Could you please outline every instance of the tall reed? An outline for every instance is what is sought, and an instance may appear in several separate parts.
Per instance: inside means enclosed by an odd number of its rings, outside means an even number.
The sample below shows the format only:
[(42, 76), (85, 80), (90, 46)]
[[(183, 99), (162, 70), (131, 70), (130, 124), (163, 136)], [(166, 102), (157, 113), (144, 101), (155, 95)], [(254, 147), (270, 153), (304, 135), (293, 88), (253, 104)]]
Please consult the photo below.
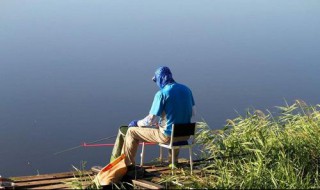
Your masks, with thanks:
[(195, 186), (199, 187), (216, 188), (264, 188), (268, 189), (291, 188), (319, 188), (320, 136), (320, 112), (318, 111), (319, 105), (315, 106), (307, 106), (302, 100), (298, 100), (291, 105), (287, 105), (278, 107), (279, 111), (275, 117), (269, 112), (266, 114), (259, 110), (248, 111), (245, 117), (240, 116), (232, 120), (228, 120), (227, 124), (223, 130), (210, 130), (206, 123), (199, 123), (199, 132), (197, 138), (197, 142), (202, 148), (203, 155), (212, 161), (206, 163), (202, 169), (204, 172), (202, 179), (206, 178), (208, 180), (195, 180)]

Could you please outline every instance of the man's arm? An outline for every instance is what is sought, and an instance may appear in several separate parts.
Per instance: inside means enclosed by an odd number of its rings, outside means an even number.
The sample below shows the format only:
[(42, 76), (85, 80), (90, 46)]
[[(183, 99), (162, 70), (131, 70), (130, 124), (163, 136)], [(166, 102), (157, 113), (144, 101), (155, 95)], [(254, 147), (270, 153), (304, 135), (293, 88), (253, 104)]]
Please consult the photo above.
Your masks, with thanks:
[(153, 126), (157, 125), (158, 121), (158, 117), (155, 115), (150, 114), (143, 119), (138, 121), (137, 123), (139, 127), (148, 126)]

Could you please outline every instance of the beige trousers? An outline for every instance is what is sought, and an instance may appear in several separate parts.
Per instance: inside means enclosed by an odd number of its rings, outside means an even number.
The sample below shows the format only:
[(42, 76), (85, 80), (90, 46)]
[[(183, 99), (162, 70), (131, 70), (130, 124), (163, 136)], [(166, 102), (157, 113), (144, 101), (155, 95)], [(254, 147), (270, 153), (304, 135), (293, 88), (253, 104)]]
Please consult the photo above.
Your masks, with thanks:
[(166, 136), (157, 128), (136, 127), (130, 127), (127, 132), (125, 138), (124, 146), (122, 151), (126, 156), (125, 163), (126, 161), (127, 166), (133, 164), (134, 166), (135, 162), (135, 158), (139, 144), (139, 142), (143, 142), (164, 143), (169, 143), (170, 139), (171, 138)]

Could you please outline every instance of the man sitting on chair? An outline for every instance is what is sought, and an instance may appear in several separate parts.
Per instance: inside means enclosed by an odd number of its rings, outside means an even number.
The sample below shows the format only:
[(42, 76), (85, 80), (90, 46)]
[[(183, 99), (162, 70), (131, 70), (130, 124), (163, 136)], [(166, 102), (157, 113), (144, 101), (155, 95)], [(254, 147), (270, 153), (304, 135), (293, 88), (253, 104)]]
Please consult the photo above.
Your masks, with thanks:
[[(190, 123), (191, 119), (194, 114), (194, 107), (195, 105), (193, 96), (191, 90), (187, 86), (178, 83), (173, 80), (171, 70), (167, 67), (161, 67), (156, 70), (154, 77), (151, 79), (157, 84), (160, 89), (155, 95), (149, 114), (143, 120), (134, 120), (129, 124), (129, 128), (125, 137), (123, 152), (126, 156), (125, 162), (129, 170), (135, 166), (135, 158), (139, 143), (140, 142), (168, 143), (170, 140), (172, 129), (172, 124), (185, 123)], [(174, 154), (175, 163), (177, 163), (179, 151), (177, 149)], [(169, 151), (169, 157), (171, 157), (171, 151)], [(150, 126), (154, 126), (154, 128), (150, 128)], [(149, 126), (148, 128), (144, 126)]]

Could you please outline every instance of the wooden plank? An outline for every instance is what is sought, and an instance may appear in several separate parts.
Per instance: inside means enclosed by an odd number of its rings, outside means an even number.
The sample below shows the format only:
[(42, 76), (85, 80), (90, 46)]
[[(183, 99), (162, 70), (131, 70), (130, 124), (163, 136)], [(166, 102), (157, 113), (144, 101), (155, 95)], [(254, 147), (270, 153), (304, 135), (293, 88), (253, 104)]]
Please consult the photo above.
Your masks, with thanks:
[(162, 180), (164, 180), (162, 178), (158, 177), (154, 177), (149, 180), (154, 183), (158, 183)]
[(26, 189), (34, 189), (43, 190), (41, 189), (45, 190), (49, 190), (52, 189), (50, 190), (57, 189), (71, 189), (72, 187), (68, 184), (54, 184), (56, 185), (51, 185), (43, 186), (28, 188)]
[[(30, 176), (12, 177), (11, 178), (15, 183), (20, 182), (34, 181), (39, 180), (49, 179), (62, 178), (66, 178), (70, 177), (79, 176), (78, 172), (74, 171), (75, 172), (65, 172), (61, 173), (47, 174), (38, 175)], [(94, 173), (91, 171), (85, 171), (81, 174), (86, 175), (91, 175)]]
[(35, 181), (23, 182), (19, 183), (15, 183), (15, 187), (25, 187), (23, 188), (38, 186), (47, 185), (58, 184), (63, 182), (63, 180), (61, 179), (51, 179), (49, 180), (45, 180)]
[(14, 177), (10, 178), (12, 179), (16, 182), (33, 181), (38, 180), (49, 179), (58, 178), (62, 178), (73, 177), (74, 173), (72, 172), (66, 172), (62, 173), (46, 174), (39, 175), (27, 176)]
[(61, 183), (63, 183), (75, 181), (92, 181), (93, 179), (93, 177), (91, 176), (86, 176), (88, 177), (72, 178), (65, 178), (53, 179), (49, 179), (33, 181), (23, 182), (19, 182), (15, 183), (15, 186), (18, 187), (28, 187), (32, 186), (47, 185)]
[(163, 189), (165, 188), (161, 185), (154, 183), (152, 183), (152, 182), (140, 179), (136, 179), (138, 180), (132, 180), (132, 182), (135, 188), (136, 186), (148, 189)]
[(155, 167), (157, 168), (152, 168), (144, 170), (147, 172), (160, 172), (161, 171), (172, 170), (168, 167)]
[[(164, 171), (159, 171), (160, 174), (170, 175), (168, 174), (172, 175), (172, 172), (171, 170), (162, 170)], [(179, 169), (175, 169), (177, 170), (173, 170), (173, 173), (176, 174), (180, 174), (183, 172)], [(201, 170), (193, 170), (193, 174), (200, 174), (201, 172)], [(192, 172), (191, 171), (190, 169), (184, 169), (184, 171)]]
[(96, 177), (94, 176), (81, 176), (83, 177), (72, 178), (68, 178), (63, 181), (69, 182), (72, 181), (94, 181), (92, 180)]
[[(57, 189), (72, 189), (77, 188), (70, 183), (66, 183), (64, 184), (59, 184), (49, 185), (36, 187), (30, 188), (27, 189), (37, 189), (41, 190), (44, 189), (42, 190)], [(89, 182), (85, 181), (87, 182), (82, 182), (82, 188), (80, 189), (86, 189), (90, 184), (91, 186), (92, 182)]]

